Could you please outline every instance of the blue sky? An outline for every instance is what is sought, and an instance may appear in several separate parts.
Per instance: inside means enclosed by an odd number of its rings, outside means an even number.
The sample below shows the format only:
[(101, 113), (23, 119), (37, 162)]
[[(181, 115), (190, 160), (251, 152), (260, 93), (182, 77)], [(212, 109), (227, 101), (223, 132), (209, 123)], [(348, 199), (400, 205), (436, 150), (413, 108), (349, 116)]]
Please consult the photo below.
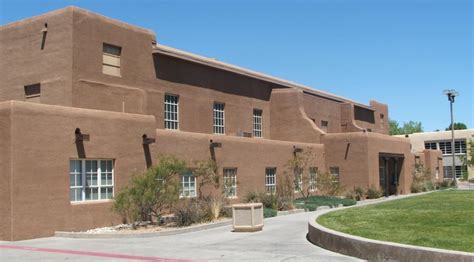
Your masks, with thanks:
[(372, 99), (389, 104), (389, 118), (402, 122), (412, 120), (422, 122), (426, 132), (446, 128), (449, 124), (449, 102), (442, 93), (443, 89), (457, 89), (460, 94), (455, 103), (455, 122), (465, 122), (470, 128), (474, 128), (473, 105), (473, 2), (469, 0), (376, 0), (252, 1), (162, 1), (158, 0), (148, 1), (47, 1), (0, 0), (0, 23), (4, 24), (70, 5), (75, 5), (120, 20), (155, 31), (160, 43), (258, 71), (347, 97), (366, 104)]

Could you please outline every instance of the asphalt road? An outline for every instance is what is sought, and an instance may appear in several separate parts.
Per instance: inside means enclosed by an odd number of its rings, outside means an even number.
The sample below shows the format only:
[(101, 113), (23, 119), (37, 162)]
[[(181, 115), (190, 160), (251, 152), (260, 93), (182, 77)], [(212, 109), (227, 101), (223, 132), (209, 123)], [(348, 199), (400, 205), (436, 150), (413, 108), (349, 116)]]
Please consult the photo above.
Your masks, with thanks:
[(75, 239), (55, 237), (13, 242), (0, 241), (0, 261), (111, 261), (124, 260), (173, 261), (278, 261), (357, 261), (357, 259), (341, 255), (315, 246), (306, 240), (307, 228), (307, 222), (314, 214), (310, 212), (277, 217), (266, 219), (263, 231), (252, 233), (239, 233), (231, 232), (231, 226), (225, 226), (208, 230), (167, 236), (140, 238), (94, 239)]

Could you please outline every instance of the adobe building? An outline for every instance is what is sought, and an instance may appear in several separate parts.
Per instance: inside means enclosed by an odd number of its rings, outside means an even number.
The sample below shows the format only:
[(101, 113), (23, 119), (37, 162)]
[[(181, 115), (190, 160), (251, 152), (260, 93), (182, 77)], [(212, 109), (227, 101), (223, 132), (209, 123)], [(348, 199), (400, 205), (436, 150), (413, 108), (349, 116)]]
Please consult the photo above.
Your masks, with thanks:
[(464, 130), (455, 130), (454, 135), (455, 139), (453, 147), (452, 142), (452, 136), (451, 131), (443, 131), (431, 132), (415, 133), (408, 135), (401, 135), (398, 137), (406, 137), (412, 145), (412, 150), (415, 152), (419, 152), (425, 150), (440, 150), (442, 153), (442, 170), (439, 171), (444, 179), (453, 179), (453, 160), (452, 155), (453, 149), (455, 154), (455, 168), (454, 172), (456, 179), (462, 178), (464, 172), (466, 172), (469, 179), (474, 178), (474, 167), (463, 166), (462, 158), (470, 160), (471, 155), (469, 143), (474, 143), (474, 129), (466, 129)]
[[(132, 175), (144, 171), (161, 154), (172, 154), (191, 163), (196, 160), (215, 159), (221, 176), (230, 186), (224, 190), (232, 202), (240, 202), (248, 191), (272, 191), (278, 183), (277, 175), (285, 171), (288, 162), (296, 153), (313, 152), (316, 156), (303, 175), (313, 179), (318, 173), (331, 172), (348, 189), (358, 186), (365, 188), (372, 187), (383, 190), (387, 195), (409, 193), (415, 158), (406, 139), (388, 136), (388, 110), (385, 104), (373, 101), (366, 105), (335, 95), (159, 44), (153, 32), (74, 7), (69, 7), (39, 16), (0, 26), (0, 71), (0, 218), (0, 240), (17, 240), (54, 235), (55, 231), (77, 231), (120, 223), (122, 218), (111, 211), (113, 195), (127, 184)], [(183, 196), (196, 196), (196, 182), (192, 174), (182, 174)]]

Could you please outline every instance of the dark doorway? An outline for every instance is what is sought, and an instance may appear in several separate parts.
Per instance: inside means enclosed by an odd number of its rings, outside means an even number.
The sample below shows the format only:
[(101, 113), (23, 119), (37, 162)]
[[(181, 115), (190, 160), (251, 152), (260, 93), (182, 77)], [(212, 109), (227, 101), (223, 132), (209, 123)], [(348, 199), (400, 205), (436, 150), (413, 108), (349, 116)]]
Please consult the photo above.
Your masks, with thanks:
[(380, 153), (379, 156), (379, 183), (380, 187), (383, 191), (385, 196), (393, 195), (397, 195), (399, 191), (399, 185), (400, 179), (401, 169), (403, 165), (404, 157), (402, 154), (398, 154)]

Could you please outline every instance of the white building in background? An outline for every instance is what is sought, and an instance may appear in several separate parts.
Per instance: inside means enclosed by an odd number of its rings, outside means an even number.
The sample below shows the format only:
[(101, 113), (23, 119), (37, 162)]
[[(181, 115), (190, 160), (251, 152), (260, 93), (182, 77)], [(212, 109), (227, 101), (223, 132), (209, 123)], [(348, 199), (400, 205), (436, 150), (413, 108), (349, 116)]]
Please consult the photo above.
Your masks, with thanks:
[[(412, 146), (412, 151), (417, 152), (427, 149), (441, 150), (443, 155), (443, 178), (452, 178), (453, 173), (452, 166), (452, 149), (455, 153), (455, 171), (456, 178), (461, 178), (463, 168), (460, 156), (470, 156), (469, 152), (470, 148), (468, 144), (471, 140), (474, 144), (474, 129), (467, 129), (465, 130), (455, 130), (455, 140), (454, 147), (452, 144), (451, 131), (426, 132), (407, 135), (400, 135), (397, 137), (406, 137), (409, 139)], [(467, 170), (469, 178), (474, 178), (474, 168), (470, 166)]]

